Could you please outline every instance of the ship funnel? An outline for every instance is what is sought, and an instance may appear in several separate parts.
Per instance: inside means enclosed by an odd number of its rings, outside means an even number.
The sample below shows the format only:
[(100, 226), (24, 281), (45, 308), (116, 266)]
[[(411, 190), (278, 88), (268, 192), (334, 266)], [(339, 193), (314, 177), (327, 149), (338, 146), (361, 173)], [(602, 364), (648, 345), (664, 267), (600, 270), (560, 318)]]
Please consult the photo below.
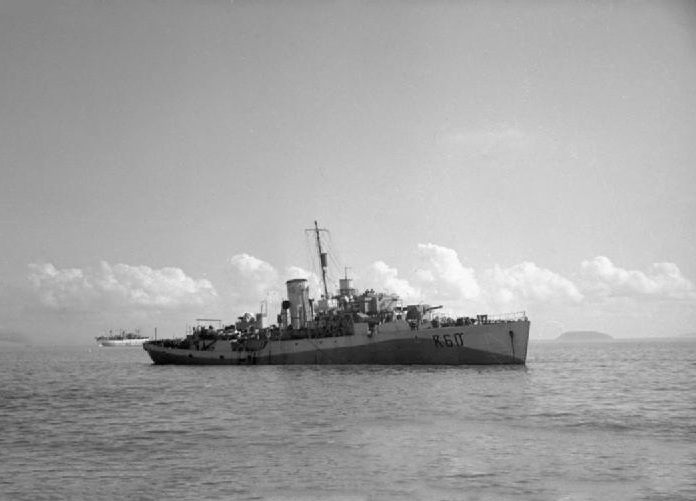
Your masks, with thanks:
[(289, 305), (290, 323), (295, 330), (306, 326), (312, 315), (311, 310), (309, 296), (309, 288), (306, 279), (293, 279), (286, 282)]

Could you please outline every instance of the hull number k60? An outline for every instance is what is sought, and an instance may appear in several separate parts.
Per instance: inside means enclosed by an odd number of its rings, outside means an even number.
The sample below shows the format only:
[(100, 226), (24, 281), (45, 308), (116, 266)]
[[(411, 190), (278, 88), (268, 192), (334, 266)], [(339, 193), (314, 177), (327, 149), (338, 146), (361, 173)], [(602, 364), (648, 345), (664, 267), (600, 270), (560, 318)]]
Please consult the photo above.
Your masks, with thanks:
[(432, 336), (435, 346), (439, 348), (459, 346), (463, 346), (463, 333), (453, 333), (455, 334), (433, 335)]

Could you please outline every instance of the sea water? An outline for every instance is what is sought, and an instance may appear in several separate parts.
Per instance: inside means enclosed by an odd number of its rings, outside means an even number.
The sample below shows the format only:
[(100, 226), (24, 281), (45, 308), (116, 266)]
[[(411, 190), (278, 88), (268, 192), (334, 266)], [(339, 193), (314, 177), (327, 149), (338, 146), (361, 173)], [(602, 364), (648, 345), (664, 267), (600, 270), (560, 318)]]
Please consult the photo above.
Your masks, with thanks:
[(303, 500), (696, 500), (696, 341), (645, 341), (584, 344), (531, 342), (527, 366), (435, 367), (326, 366), (246, 367), (154, 366), (142, 348), (4, 348), (0, 355), (0, 498), (10, 500), (176, 499)]

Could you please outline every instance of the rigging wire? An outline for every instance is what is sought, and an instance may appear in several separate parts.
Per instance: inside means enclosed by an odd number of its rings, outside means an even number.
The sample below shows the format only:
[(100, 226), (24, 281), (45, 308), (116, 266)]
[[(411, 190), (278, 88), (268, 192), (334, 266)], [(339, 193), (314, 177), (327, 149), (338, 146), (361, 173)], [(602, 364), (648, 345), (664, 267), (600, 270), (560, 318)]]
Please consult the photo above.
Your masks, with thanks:
[[(338, 287), (338, 280), (334, 277), (341, 277), (341, 266), (339, 260), (337, 260), (337, 253), (333, 244), (330, 231), (326, 229), (319, 229), (319, 237), (322, 247), (323, 252), (327, 254), (329, 258), (327, 262), (326, 276), (327, 286), (330, 290), (336, 290)], [(305, 231), (305, 247), (309, 258), (307, 262), (310, 262), (312, 267), (311, 271), (318, 277), (322, 276), (321, 262), (318, 259), (318, 252), (315, 229)]]
[(330, 260), (333, 264), (337, 273), (338, 278), (342, 276), (343, 269), (341, 263), (343, 261), (340, 257), (333, 243), (330, 232), (327, 230), (328, 237), (326, 240), (327, 249), (329, 250), (329, 254)]

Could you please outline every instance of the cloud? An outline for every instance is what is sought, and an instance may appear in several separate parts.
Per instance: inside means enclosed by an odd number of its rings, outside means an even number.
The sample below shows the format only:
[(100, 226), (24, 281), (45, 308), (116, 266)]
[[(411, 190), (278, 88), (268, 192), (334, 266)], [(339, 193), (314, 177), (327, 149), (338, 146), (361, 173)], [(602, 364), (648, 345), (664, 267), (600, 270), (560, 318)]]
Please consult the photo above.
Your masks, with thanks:
[(420, 268), (415, 271), (416, 278), (419, 282), (428, 283), (433, 283), (436, 279), (431, 270), (428, 270)]
[(398, 277), (398, 273), (397, 269), (389, 266), (383, 261), (376, 261), (371, 266), (372, 276), (372, 280), (379, 289), (378, 292), (383, 291), (396, 294), (405, 300), (418, 301), (421, 297), (421, 292), (418, 288), (411, 286), (407, 280)]
[(584, 286), (588, 292), (601, 297), (661, 297), (675, 299), (696, 299), (696, 288), (692, 282), (683, 276), (677, 264), (665, 262), (652, 264), (646, 272), (621, 268), (613, 264), (610, 259), (604, 256), (596, 256), (594, 259), (583, 261), (581, 265), (583, 273)]
[(280, 284), (280, 278), (276, 269), (268, 263), (248, 254), (245, 253), (232, 256), (229, 260), (232, 281), (234, 290), (236, 295), (245, 296), (245, 299), (254, 301), (262, 299), (270, 293), (277, 292)]
[(310, 287), (310, 294), (318, 298), (323, 294), (323, 286), (320, 278), (314, 273), (298, 266), (287, 266), (282, 275), (274, 266), (267, 262), (251, 255), (244, 253), (232, 256), (229, 260), (228, 280), (230, 280), (228, 292), (231, 296), (236, 307), (252, 311), (260, 301), (267, 301), (269, 311), (279, 310), (280, 301), (287, 296), (285, 282), (290, 279), (301, 278), (307, 279)]
[(111, 265), (103, 260), (98, 267), (85, 269), (73, 268), (58, 269), (52, 263), (30, 264), (29, 281), (44, 306), (54, 309), (88, 309), (102, 306), (123, 307), (132, 307), (144, 309), (173, 308), (188, 306), (201, 306), (213, 302), (218, 295), (209, 280), (196, 280), (188, 276), (179, 268), (168, 267), (159, 269), (153, 269), (147, 266), (132, 266), (124, 264)]
[[(508, 311), (512, 309), (542, 309), (548, 306), (574, 308), (589, 301), (598, 302), (620, 297), (630, 301), (638, 297), (655, 299), (696, 298), (696, 289), (674, 263), (655, 263), (646, 272), (625, 270), (612, 264), (608, 258), (601, 256), (583, 262), (573, 275), (565, 276), (528, 260), (509, 267), (495, 266), (479, 270), (464, 265), (454, 249), (431, 243), (420, 243), (416, 250), (417, 261), (410, 275), (405, 275), (394, 267), (381, 260), (372, 263), (363, 279), (354, 283), (358, 290), (368, 288), (397, 294), (406, 302), (426, 301), (432, 304), (443, 304), (448, 308), (466, 313), (473, 309), (480, 311)], [(282, 280), (275, 268), (266, 262), (244, 253), (230, 259), (238, 273), (234, 289), (239, 291), (238, 301), (269, 299), (278, 301), (285, 296), (284, 280), (292, 278), (308, 278), (313, 296), (320, 297), (323, 289), (320, 278), (315, 274), (297, 266), (286, 267)], [(335, 293), (335, 287), (330, 287), (329, 293)]]
[(245, 253), (232, 256), (229, 261), (232, 267), (245, 277), (250, 278), (264, 280), (268, 280), (272, 279), (277, 280), (278, 276), (277, 272), (273, 266), (266, 262), (248, 254)]
[(562, 276), (547, 269), (542, 268), (531, 262), (524, 262), (517, 265), (504, 269), (498, 266), (486, 271), (488, 293), (497, 304), (519, 302), (545, 302), (550, 301), (569, 302), (579, 302), (583, 299), (583, 295), (574, 282)]
[(437, 289), (436, 292), (445, 296), (461, 299), (475, 299), (480, 296), (481, 290), (473, 269), (464, 267), (460, 261), (456, 252), (452, 249), (434, 244), (418, 244), (417, 252), (422, 266), (416, 272), (417, 277), (424, 282), (428, 282)]
[(300, 278), (309, 279), (310, 277), (314, 278), (318, 278), (314, 273), (297, 266), (290, 266), (286, 268), (286, 280), (296, 279)]

